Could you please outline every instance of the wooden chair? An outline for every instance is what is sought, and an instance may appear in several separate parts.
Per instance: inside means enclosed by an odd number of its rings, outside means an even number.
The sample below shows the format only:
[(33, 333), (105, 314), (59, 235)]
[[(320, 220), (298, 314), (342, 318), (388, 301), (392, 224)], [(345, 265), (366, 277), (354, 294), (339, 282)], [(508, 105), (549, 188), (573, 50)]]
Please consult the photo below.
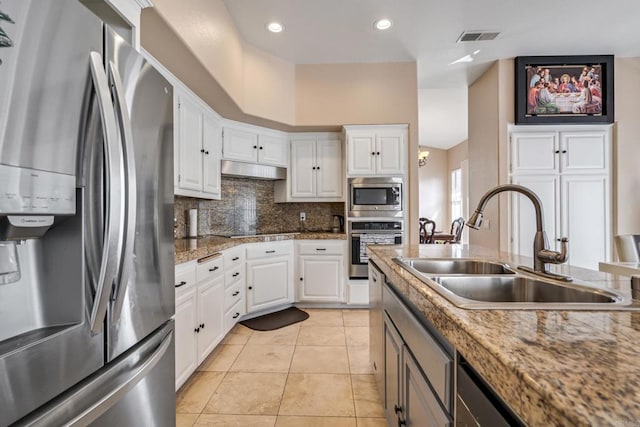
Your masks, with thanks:
[(460, 243), (461, 237), (465, 223), (465, 222), (464, 218), (460, 217), (452, 221), (450, 234), (454, 235), (453, 236), (452, 240), (447, 243)]
[[(435, 221), (431, 220), (427, 218), (419, 218), (419, 228), (420, 244), (427, 244), (434, 243), (434, 235), (436, 227)], [(426, 227), (430, 226), (429, 231)]]

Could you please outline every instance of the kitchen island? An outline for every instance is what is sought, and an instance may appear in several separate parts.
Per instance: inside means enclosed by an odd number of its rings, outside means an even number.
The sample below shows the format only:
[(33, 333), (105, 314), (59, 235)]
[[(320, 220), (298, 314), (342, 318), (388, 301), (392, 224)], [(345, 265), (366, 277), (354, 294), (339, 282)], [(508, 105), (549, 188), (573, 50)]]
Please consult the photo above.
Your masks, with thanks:
[[(530, 426), (628, 426), (640, 424), (640, 327), (640, 311), (563, 311), (541, 310), (469, 310), (458, 308), (392, 260), (396, 257), (473, 257), (505, 261), (513, 265), (532, 265), (531, 259), (484, 248), (464, 245), (404, 245), (400, 246), (369, 246), (370, 258), (382, 271), (397, 293), (432, 324), (476, 370), (518, 417)], [(629, 278), (564, 265), (554, 266), (553, 271), (570, 275), (598, 286), (611, 287), (625, 294), (629, 293)]]

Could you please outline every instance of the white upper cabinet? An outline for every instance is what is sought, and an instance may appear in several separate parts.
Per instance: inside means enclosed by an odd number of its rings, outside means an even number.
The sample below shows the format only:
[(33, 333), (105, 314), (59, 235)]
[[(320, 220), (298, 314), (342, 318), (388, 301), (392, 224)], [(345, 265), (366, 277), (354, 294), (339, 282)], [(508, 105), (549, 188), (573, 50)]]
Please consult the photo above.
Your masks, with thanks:
[(408, 127), (404, 125), (377, 125), (373, 126), (345, 126), (345, 131), (347, 143), (347, 176), (405, 175), (405, 164), (406, 148), (408, 137)]
[[(552, 249), (560, 250), (559, 240), (563, 237), (568, 237), (568, 264), (597, 270), (599, 262), (611, 260), (611, 169), (610, 165), (611, 151), (611, 126), (592, 125), (586, 126), (558, 126), (554, 127), (516, 126), (510, 129), (511, 182), (528, 187), (536, 193), (542, 202), (544, 217), (544, 227)], [(511, 251), (528, 256), (533, 256), (533, 240), (536, 229), (534, 211), (530, 201), (522, 195), (512, 195), (511, 200)]]
[(345, 183), (343, 153), (343, 146), (338, 134), (332, 133), (310, 133), (306, 134), (292, 134), (290, 142), (291, 159), (286, 181), (276, 181), (275, 186), (275, 202), (312, 202), (316, 201), (327, 202), (337, 202), (344, 201), (344, 187)]
[(174, 194), (179, 195), (210, 199), (220, 199), (221, 194), (220, 177), (221, 128), (219, 120), (215, 113), (191, 95), (176, 88), (174, 92)]
[(223, 135), (223, 159), (274, 166), (287, 167), (287, 139), (285, 133), (231, 121), (225, 121)]

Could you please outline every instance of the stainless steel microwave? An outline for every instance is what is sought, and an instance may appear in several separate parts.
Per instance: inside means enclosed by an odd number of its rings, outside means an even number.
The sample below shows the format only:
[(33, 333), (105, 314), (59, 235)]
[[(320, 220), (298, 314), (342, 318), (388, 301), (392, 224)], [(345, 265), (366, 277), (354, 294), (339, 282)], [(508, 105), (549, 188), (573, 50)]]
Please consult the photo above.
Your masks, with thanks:
[(401, 217), (403, 214), (403, 183), (402, 178), (396, 177), (376, 177), (374, 178), (349, 178), (348, 182), (349, 194), (349, 216), (354, 217)]

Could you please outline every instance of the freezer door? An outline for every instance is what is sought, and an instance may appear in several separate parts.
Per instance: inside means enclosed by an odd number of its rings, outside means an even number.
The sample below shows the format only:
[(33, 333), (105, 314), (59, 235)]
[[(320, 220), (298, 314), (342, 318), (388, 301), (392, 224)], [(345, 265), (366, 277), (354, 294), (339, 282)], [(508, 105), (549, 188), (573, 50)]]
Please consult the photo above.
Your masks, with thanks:
[(87, 9), (74, 0), (3, 0), (0, 4), (0, 12), (9, 18), (0, 20), (0, 40), (6, 34), (5, 42), (0, 41), (0, 82), (0, 164), (71, 175), (75, 174), (78, 134), (83, 118), (83, 100), (89, 71), (88, 52), (93, 51), (102, 52), (102, 23)]
[(17, 426), (85, 426), (89, 424), (93, 427), (132, 426), (143, 425), (163, 427), (175, 426), (174, 357), (174, 325), (172, 319), (138, 345), (89, 378), (30, 415), (16, 423)]
[(171, 84), (119, 36), (107, 28), (105, 32), (105, 66), (110, 79), (125, 161), (126, 179), (125, 211), (128, 218), (125, 224), (123, 248), (120, 255), (121, 264), (108, 314), (108, 360), (112, 360), (134, 345), (169, 319), (174, 313), (174, 282), (173, 197), (173, 103)]

